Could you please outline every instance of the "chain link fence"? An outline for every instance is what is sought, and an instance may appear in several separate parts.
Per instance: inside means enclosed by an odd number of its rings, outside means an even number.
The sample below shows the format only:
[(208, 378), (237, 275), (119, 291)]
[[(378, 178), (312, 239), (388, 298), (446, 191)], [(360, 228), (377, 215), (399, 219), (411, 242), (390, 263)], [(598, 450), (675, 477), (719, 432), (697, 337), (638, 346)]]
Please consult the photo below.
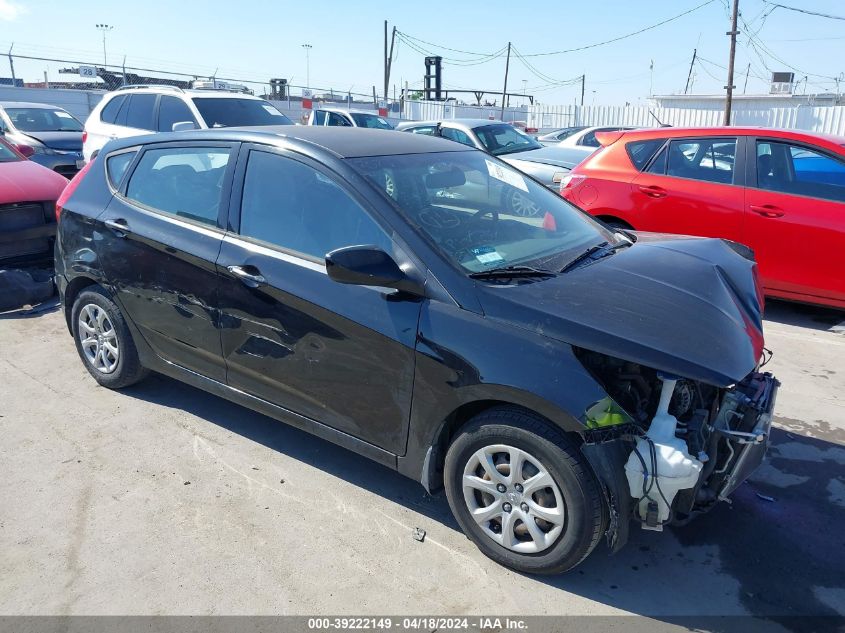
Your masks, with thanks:
[[(0, 100), (34, 100), (61, 106), (83, 120), (106, 92), (130, 85), (167, 85), (183, 89), (200, 88), (213, 88), (237, 91), (267, 99), (296, 122), (307, 116), (309, 109), (303, 107), (303, 97), (310, 90), (312, 104), (329, 104), (352, 109), (377, 110), (379, 98), (374, 87), (372, 93), (290, 84), (286, 78), (269, 78), (265, 81), (186, 72), (181, 72), (142, 67), (13, 54), (7, 54), (10, 76), (5, 78), (0, 73)], [(35, 63), (47, 63), (53, 66), (58, 65), (59, 80), (48, 79), (46, 71), (42, 82), (21, 78), (16, 72), (16, 61), (18, 70), (25, 63), (30, 67)], [(398, 101), (388, 105), (391, 118), (400, 118), (401, 109)], [(18, 89), (26, 89), (26, 99)], [(88, 94), (84, 98), (74, 92)], [(31, 92), (49, 90), (51, 93)]]

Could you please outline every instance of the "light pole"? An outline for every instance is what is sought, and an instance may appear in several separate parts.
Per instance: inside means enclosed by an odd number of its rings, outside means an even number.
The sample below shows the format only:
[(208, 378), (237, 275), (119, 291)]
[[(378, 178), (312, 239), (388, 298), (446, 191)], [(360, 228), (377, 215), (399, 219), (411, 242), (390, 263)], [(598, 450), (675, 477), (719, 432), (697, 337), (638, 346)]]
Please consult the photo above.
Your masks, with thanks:
[(310, 50), (312, 47), (312, 45), (306, 43), (301, 45), (305, 49), (306, 55), (306, 88), (310, 88)]
[(106, 41), (106, 32), (113, 30), (113, 26), (106, 24), (95, 24), (96, 28), (102, 32), (103, 42), (104, 66), (107, 66)]

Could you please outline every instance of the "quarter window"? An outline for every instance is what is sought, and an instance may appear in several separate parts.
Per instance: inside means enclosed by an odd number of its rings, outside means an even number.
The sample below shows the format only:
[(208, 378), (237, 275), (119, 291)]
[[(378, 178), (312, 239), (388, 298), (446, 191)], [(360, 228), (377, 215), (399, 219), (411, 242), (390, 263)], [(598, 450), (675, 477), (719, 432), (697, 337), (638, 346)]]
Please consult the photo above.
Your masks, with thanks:
[(173, 130), (173, 125), (180, 122), (192, 122), (196, 127), (196, 121), (190, 109), (186, 103), (178, 98), (170, 96), (161, 96), (160, 101), (159, 110), (158, 131), (169, 132)]
[(845, 202), (845, 163), (839, 160), (804, 147), (783, 143), (758, 141), (756, 154), (757, 174), (757, 182), (759, 188), (783, 193), (813, 197), (841, 202)]
[(736, 139), (684, 139), (671, 141), (669, 145), (666, 175), (703, 181), (728, 184), (733, 183), (734, 168), (736, 152)]
[[(625, 147), (631, 161), (637, 170), (641, 171), (651, 158), (659, 149), (665, 141), (665, 139), (653, 139), (651, 140), (636, 141), (628, 143)], [(665, 164), (660, 172), (665, 171)]]
[(207, 147), (183, 147), (179, 148), (153, 149), (145, 152), (131, 175), (127, 189), (127, 197), (147, 207), (173, 215), (210, 225), (217, 225), (222, 182), (230, 157), (229, 148)]
[(119, 96), (112, 98), (104, 107), (101, 112), (100, 117), (102, 122), (113, 124), (115, 123), (116, 118), (121, 106), (127, 97), (124, 95), (119, 95)]
[(248, 161), (241, 206), (240, 234), (322, 260), (328, 252), (341, 247), (357, 245), (376, 245), (389, 252), (391, 248), (390, 240), (363, 208), (333, 180), (321, 172), (296, 160), (261, 151), (251, 151)]
[(115, 189), (119, 188), (128, 167), (136, 155), (137, 151), (127, 151), (121, 153), (109, 156), (106, 162), (106, 168), (109, 180), (111, 184)]

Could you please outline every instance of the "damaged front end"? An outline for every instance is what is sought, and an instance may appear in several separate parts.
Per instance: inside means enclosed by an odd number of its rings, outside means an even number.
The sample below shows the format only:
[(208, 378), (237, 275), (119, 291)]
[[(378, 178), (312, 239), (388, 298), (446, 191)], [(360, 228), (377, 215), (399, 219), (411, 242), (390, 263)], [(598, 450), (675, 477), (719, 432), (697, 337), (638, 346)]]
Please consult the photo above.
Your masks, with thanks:
[(633, 519), (646, 529), (661, 530), (665, 525), (686, 523), (697, 514), (708, 511), (719, 501), (724, 500), (759, 466), (766, 452), (774, 405), (779, 383), (772, 375), (757, 368), (736, 384), (722, 387), (663, 373), (636, 363), (577, 348), (576, 355), (607, 392), (608, 398), (595, 404), (585, 415), (586, 426), (584, 453), (602, 479), (610, 509), (608, 543), (615, 552), (627, 541), (628, 519)]

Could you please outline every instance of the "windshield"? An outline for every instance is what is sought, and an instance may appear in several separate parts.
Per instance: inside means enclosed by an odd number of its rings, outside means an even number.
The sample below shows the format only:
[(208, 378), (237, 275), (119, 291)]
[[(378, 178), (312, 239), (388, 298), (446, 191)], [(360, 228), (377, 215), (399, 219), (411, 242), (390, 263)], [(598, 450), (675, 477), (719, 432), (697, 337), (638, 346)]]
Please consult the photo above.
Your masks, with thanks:
[(553, 192), (525, 177), (506, 164), (479, 151), (462, 151), (346, 159), (350, 164), (388, 197), (399, 211), (449, 259), (468, 272), (478, 272), (507, 266), (528, 264), (557, 271), (587, 247), (605, 242), (615, 242), (619, 239)]
[(83, 128), (81, 123), (70, 114), (61, 109), (37, 108), (6, 108), (6, 112), (14, 127), (23, 132), (82, 132)]
[(350, 113), (350, 115), (353, 119), (358, 127), (381, 129), (393, 129), (393, 126), (384, 118), (375, 114), (363, 113)]
[(545, 135), (541, 138), (545, 139), (558, 140), (563, 140), (570, 137), (576, 133), (586, 129), (586, 126), (575, 126), (577, 127), (564, 128)]
[(473, 130), (487, 151), (494, 155), (501, 155), (542, 148), (543, 146), (534, 139), (518, 129), (508, 124), (494, 124), (475, 128)]
[(292, 121), (271, 104), (259, 99), (219, 98), (200, 98), (194, 97), (193, 101), (206, 124), (209, 128), (284, 125), (293, 125)]
[(0, 139), (0, 162), (9, 162), (22, 160), (6, 143), (6, 142)]

